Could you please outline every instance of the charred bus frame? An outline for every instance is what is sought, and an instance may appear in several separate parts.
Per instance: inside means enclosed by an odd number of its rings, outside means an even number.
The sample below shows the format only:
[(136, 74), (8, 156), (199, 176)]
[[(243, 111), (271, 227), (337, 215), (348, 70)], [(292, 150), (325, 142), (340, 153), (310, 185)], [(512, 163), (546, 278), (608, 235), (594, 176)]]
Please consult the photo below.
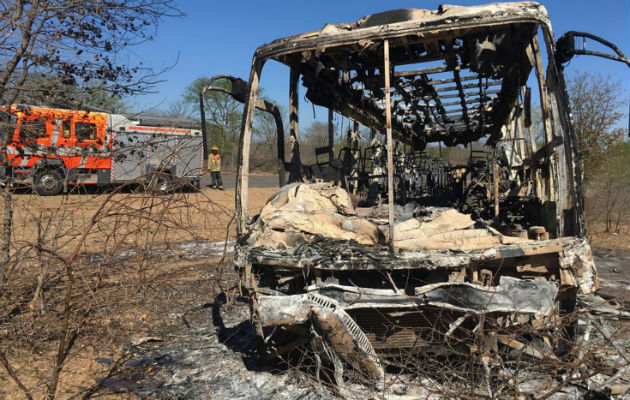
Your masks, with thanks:
[[(255, 51), (248, 83), (238, 80), (236, 93), (245, 104), (240, 140), (235, 206), (238, 240), (235, 258), (243, 286), (250, 296), (253, 323), (262, 342), (273, 355), (283, 355), (316, 336), (324, 342), (337, 372), (344, 364), (377, 380), (384, 375), (380, 359), (394, 349), (434, 345), (423, 339), (418, 317), (440, 309), (450, 316), (438, 341), (448, 341), (470, 316), (482, 325), (482, 315), (526, 315), (511, 322), (558, 334), (551, 345), (557, 349), (563, 338), (571, 337), (571, 326), (565, 326), (557, 316), (573, 311), (577, 294), (596, 291), (598, 283), (585, 228), (577, 138), (571, 124), (568, 98), (562, 70), (556, 59), (556, 45), (546, 10), (538, 3), (524, 2), (469, 7), (441, 6), (437, 11), (400, 10), (373, 15), (352, 23), (327, 25), (322, 30), (277, 40)], [(277, 139), (282, 183), (285, 167), (300, 167), (298, 114), (299, 108), (298, 84), (301, 76), (307, 99), (386, 136), (387, 242), (372, 246), (323, 239), (290, 251), (248, 243), (257, 218), (248, 215), (249, 155), (255, 109), (267, 109), (257, 97), (263, 67), (268, 60), (275, 60), (290, 67), (289, 86), (290, 139), (293, 146), (291, 162), (285, 163), (284, 134)], [(504, 140), (513, 143), (512, 152), (518, 148), (538, 215), (526, 223), (532, 241), (503, 243), (495, 248), (444, 248), (406, 252), (395, 249), (395, 197), (394, 139), (413, 150), (423, 151), (430, 142), (449, 146), (466, 145), (482, 139), (494, 149)], [(531, 93), (526, 84), (532, 70), (538, 87), (544, 144), (539, 145), (530, 125)], [(500, 180), (496, 160), (490, 160), (488, 196), (493, 203), (495, 222), (502, 217), (501, 208), (509, 207), (506, 196), (499, 195)], [(508, 332), (498, 338), (503, 345), (524, 349), (530, 356), (553, 356), (522, 341)], [(391, 334), (378, 327), (394, 320), (393, 315), (406, 315), (406, 326)], [(356, 285), (367, 276), (380, 277), (384, 284)], [(547, 67), (545, 72), (539, 40), (545, 44)], [(409, 285), (409, 276), (414, 276), (423, 286)], [(288, 181), (301, 181), (299, 174)], [(339, 384), (344, 377), (335, 375)]]

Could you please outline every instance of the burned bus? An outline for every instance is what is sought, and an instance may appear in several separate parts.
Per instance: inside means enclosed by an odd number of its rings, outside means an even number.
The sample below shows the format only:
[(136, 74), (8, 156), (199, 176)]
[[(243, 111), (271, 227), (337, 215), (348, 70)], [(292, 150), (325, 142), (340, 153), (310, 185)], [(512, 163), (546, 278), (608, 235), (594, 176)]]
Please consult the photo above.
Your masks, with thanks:
[[(574, 326), (562, 317), (574, 311), (577, 294), (589, 294), (598, 288), (597, 274), (586, 235), (577, 139), (572, 126), (560, 55), (545, 8), (533, 1), (468, 7), (442, 6), (437, 10), (403, 9), (367, 16), (355, 22), (327, 25), (320, 30), (276, 40), (255, 50), (248, 83), (231, 77), (233, 95), (245, 103), (240, 143), (236, 199), (237, 240), (235, 263), (250, 299), (253, 324), (266, 355), (285, 356), (297, 349), (317, 349), (334, 366), (337, 383), (344, 382), (344, 371), (351, 370), (379, 381), (384, 375), (384, 359), (413, 349), (414, 353), (442, 354), (446, 351), (483, 351), (470, 338), (486, 333), (493, 348), (513, 348), (534, 357), (556, 357), (573, 334)], [(278, 156), (282, 186), (257, 216), (248, 214), (248, 187), (253, 123), (256, 112), (270, 111), (269, 103), (257, 97), (265, 64), (272, 59), (289, 67), (289, 138), (278, 128)], [(316, 150), (317, 163), (308, 166), (301, 163), (298, 104), (302, 97), (382, 136), (361, 147), (354, 128), (341, 150), (332, 143)], [(469, 150), (468, 161), (454, 165), (428, 153), (437, 146)], [(533, 124), (531, 115), (540, 115), (540, 123)]]

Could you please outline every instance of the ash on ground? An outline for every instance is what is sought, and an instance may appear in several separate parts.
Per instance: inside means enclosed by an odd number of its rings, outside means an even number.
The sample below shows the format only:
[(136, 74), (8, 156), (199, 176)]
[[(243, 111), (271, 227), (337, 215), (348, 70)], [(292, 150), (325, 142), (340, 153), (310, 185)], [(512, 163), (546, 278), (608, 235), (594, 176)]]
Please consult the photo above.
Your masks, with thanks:
[[(259, 365), (256, 353), (256, 337), (248, 318), (249, 309), (247, 303), (241, 299), (228, 306), (223, 295), (219, 295), (213, 303), (201, 304), (174, 317), (182, 319), (181, 332), (173, 332), (163, 337), (140, 338), (127, 346), (128, 360), (118, 372), (101, 380), (101, 385), (115, 392), (131, 392), (142, 398), (165, 399), (270, 399), (305, 400), (322, 398), (303, 375), (280, 367)], [(114, 360), (102, 359), (102, 363), (113, 363)]]

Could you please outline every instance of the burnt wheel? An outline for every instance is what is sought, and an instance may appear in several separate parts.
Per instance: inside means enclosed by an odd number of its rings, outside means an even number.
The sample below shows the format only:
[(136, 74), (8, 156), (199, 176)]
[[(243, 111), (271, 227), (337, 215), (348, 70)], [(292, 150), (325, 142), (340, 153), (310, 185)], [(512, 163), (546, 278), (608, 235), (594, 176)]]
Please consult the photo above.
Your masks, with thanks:
[(62, 175), (58, 170), (54, 169), (46, 169), (42, 171), (37, 173), (34, 180), (34, 184), (36, 192), (40, 195), (45, 196), (52, 196), (57, 195), (61, 193), (63, 189), (63, 179)]

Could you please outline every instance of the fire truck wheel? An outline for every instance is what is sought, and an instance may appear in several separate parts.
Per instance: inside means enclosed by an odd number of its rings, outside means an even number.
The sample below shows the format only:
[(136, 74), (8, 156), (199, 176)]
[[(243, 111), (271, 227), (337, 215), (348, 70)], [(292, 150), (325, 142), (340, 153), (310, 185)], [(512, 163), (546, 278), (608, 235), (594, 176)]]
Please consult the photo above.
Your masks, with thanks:
[(169, 174), (165, 173), (154, 173), (149, 176), (149, 178), (147, 182), (147, 186), (149, 190), (157, 193), (169, 193), (172, 189), (171, 178)]
[(63, 188), (63, 180), (62, 176), (60, 172), (54, 169), (46, 169), (42, 171), (37, 173), (35, 177), (35, 189), (38, 194), (44, 196), (52, 196), (60, 194)]

